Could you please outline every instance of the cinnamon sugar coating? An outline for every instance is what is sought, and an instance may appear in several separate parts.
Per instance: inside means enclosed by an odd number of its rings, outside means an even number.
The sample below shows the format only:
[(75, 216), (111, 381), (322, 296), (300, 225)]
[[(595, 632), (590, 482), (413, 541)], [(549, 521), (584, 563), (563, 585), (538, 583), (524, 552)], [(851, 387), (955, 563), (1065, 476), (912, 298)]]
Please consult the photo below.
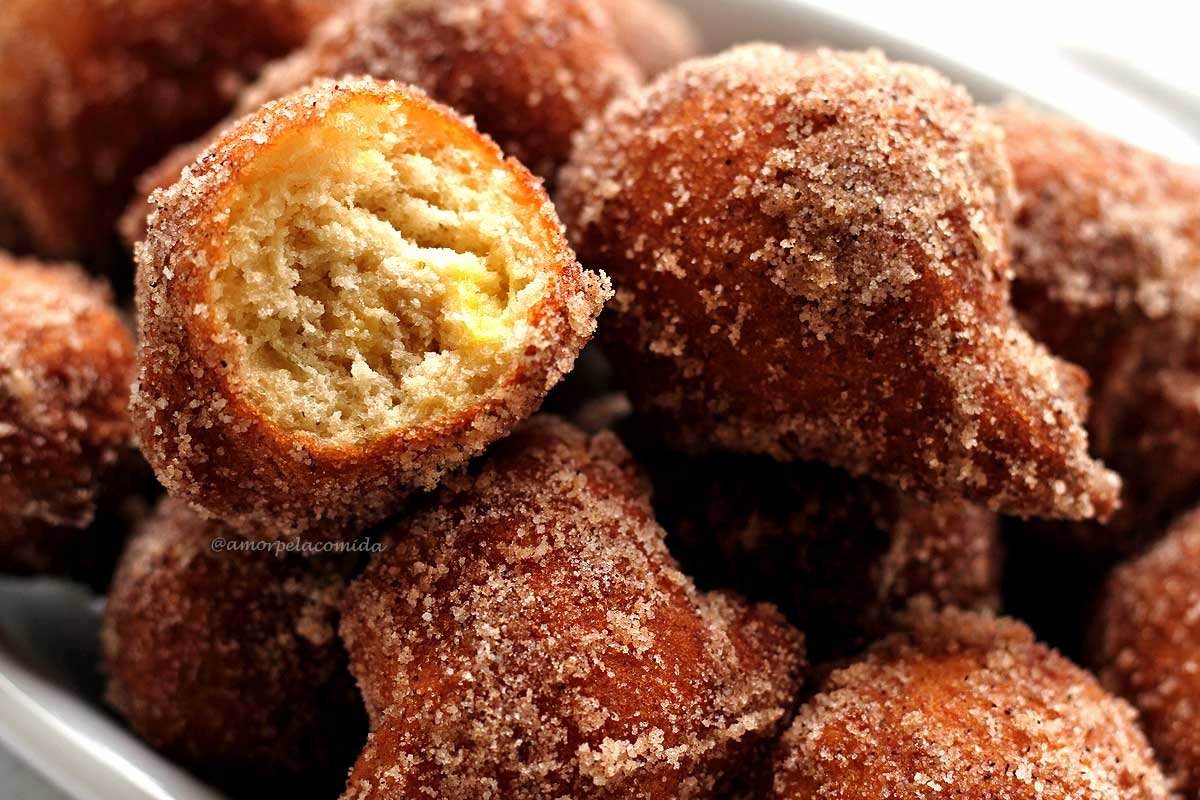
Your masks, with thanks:
[(206, 134), (172, 148), (157, 162), (137, 176), (131, 201), (123, 211), (117, 221), (117, 231), (124, 244), (131, 252), (135, 252), (137, 244), (146, 238), (149, 219), (155, 208), (156, 191), (168, 189), (181, 178), (184, 169), (188, 167), (202, 155), (210, 144), (238, 117), (234, 116), (221, 121)]
[(7, 0), (0, 18), (0, 170), (0, 247), (25, 248), (47, 255), (73, 257), (93, 255), (112, 241), (114, 222), (131, 197), (134, 178), (176, 144), (196, 136), (228, 112), (239, 88), (269, 60), (302, 43), (315, 23), (329, 13), (336, 0), (40, 0)]
[(109, 702), (149, 744), (221, 785), (309, 780), (336, 790), (364, 732), (361, 710), (335, 628), (347, 565), (329, 557), (278, 556), (274, 553), (213, 550), (212, 541), (235, 542), (234, 532), (217, 522), (204, 520), (181, 503), (167, 497), (129, 543), (113, 581), (104, 616), (102, 636)]
[[(418, 85), (438, 100), (473, 118), (479, 129), (494, 138), (503, 150), (540, 176), (550, 179), (569, 153), (571, 136), (588, 118), (600, 112), (612, 98), (632, 88), (641, 78), (640, 72), (626, 54), (609, 18), (591, 3), (578, 0), (369, 0), (321, 30), (306, 47), (312, 59), (310, 76), (370, 75)], [(294, 80), (296, 73), (285, 68), (277, 73)]]
[(843, 656), (888, 631), (898, 613), (917, 597), (927, 597), (935, 606), (995, 610), (998, 606), (1002, 551), (995, 515), (966, 501), (921, 502), (869, 479), (855, 478), (835, 468), (813, 463), (781, 464), (767, 457), (717, 455), (698, 458), (665, 455), (648, 461), (654, 484), (654, 505), (673, 552), (702, 586), (730, 586), (752, 599), (774, 602), (805, 635), (809, 655), (815, 662)]
[(108, 287), (87, 277), (78, 266), (17, 259), (0, 253), (0, 571), (22, 573), (61, 572), (99, 542), (88, 541), (103, 532), (85, 531), (96, 516), (98, 500), (132, 456), (132, 429), (127, 407), (134, 370), (135, 347), (131, 334), (112, 305)]
[(1119, 567), (1110, 577), (1095, 620), (1092, 658), (1106, 687), (1127, 699), (1138, 709), (1143, 727), (1169, 774), (1175, 777), (1186, 797), (1200, 797), (1200, 614), (1200, 513), (1190, 512), (1175, 523), (1162, 541), (1142, 556)]
[(859, 662), (832, 673), (822, 691), (805, 704), (779, 745), (770, 800), (876, 800), (880, 798), (982, 800), (1137, 800), (1174, 797), (1127, 703), (1107, 694), (1091, 675), (1037, 642), (1023, 623), (954, 610), (935, 613), (925, 607), (916, 609), (908, 630), (880, 642)]
[(1062, 118), (1015, 104), (993, 110), (993, 119), (1003, 128), (1020, 198), (1014, 236), (1014, 303), (1030, 331), (1059, 355), (1083, 366), (1091, 377), (1093, 402), (1089, 422), (1094, 451), (1124, 477), (1123, 506), (1110, 527), (1125, 537), (1144, 538), (1147, 531), (1160, 531), (1200, 493), (1200, 336), (1200, 169), (1173, 163)]
[(375, 730), (352, 774), (344, 800), (375, 798), (707, 798), (748, 772), (791, 712), (802, 666), (801, 636), (770, 606), (750, 606), (728, 593), (699, 593), (669, 555), (651, 511), (644, 484), (628, 454), (610, 432), (590, 437), (553, 417), (537, 417), (497, 447), (476, 474), (449, 477), (430, 505), (400, 523), (390, 546), (347, 591), (341, 630)]
[(578, 266), (540, 182), (452, 112), (414, 88), (368, 80), (319, 83), (241, 120), (208, 149), (173, 188), (159, 194), (147, 239), (138, 249), (138, 299), (141, 351), (132, 409), (142, 447), (167, 490), (254, 537), (347, 536), (394, 513), (398, 501), (416, 489), (432, 487), (444, 471), (460, 465), (533, 411), (590, 337), (608, 289), (606, 281)]
[(750, 45), (670, 70), (634, 97), (618, 100), (577, 139), (574, 156), (560, 176), (560, 206), (582, 261), (612, 274), (617, 294), (604, 341), (635, 402), (688, 450), (729, 449), (830, 462), (921, 496), (964, 496), (1006, 513), (1070, 518), (1107, 517), (1116, 505), (1119, 480), (1089, 456), (1082, 421), (1086, 378), (1080, 369), (1049, 356), (1016, 322), (1007, 290), (1012, 185), (998, 130), (979, 117), (967, 94), (929, 69), (888, 62), (879, 53), (793, 52), (769, 45)]
[(680, 9), (661, 0), (599, 0), (598, 4), (612, 20), (621, 45), (647, 76), (654, 76), (682, 61), (697, 56), (701, 51), (701, 36), (690, 18)]
[[(624, 49), (624, 33), (603, 10), (584, 0), (364, 0), (353, 4), (315, 31), (305, 47), (267, 67), (260, 79), (241, 94), (235, 115), (251, 113), (264, 103), (295, 91), (318, 78), (337, 79), (347, 75), (363, 75), (415, 85), (474, 120), (478, 128), (542, 178), (550, 179), (569, 153), (571, 136), (589, 118), (599, 113), (612, 98), (633, 88), (642, 76)], [(123, 215), (119, 228), (128, 244), (141, 240), (150, 209), (144, 200), (154, 189), (169, 187), (219, 130), (175, 150), (138, 179), (138, 194)], [(681, 36), (668, 21), (663, 36)]]

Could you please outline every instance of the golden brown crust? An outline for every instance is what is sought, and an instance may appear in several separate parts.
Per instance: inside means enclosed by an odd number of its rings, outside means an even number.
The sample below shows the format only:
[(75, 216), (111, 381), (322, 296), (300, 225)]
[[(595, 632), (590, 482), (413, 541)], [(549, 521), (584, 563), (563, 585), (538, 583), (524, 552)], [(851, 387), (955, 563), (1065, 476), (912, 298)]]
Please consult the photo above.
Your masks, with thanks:
[(184, 169), (192, 164), (229, 123), (228, 118), (207, 134), (173, 148), (156, 163), (137, 177), (134, 184), (133, 198), (117, 221), (117, 230), (126, 246), (133, 252), (138, 242), (145, 240), (149, 218), (155, 208), (152, 199), (156, 190), (165, 190), (180, 180)]
[[(503, 150), (545, 179), (551, 179), (569, 153), (571, 136), (614, 97), (631, 90), (642, 76), (623, 48), (622, 36), (607, 15), (584, 0), (363, 0), (318, 28), (304, 48), (270, 65), (240, 96), (234, 116), (251, 113), (264, 103), (288, 95), (316, 79), (360, 75), (415, 85), (473, 120), (480, 130), (495, 139)], [(232, 121), (227, 120), (201, 139), (176, 149), (138, 179), (138, 193), (121, 218), (121, 234), (129, 245), (143, 238), (149, 209), (145, 199), (154, 189), (168, 187), (178, 179), (181, 169)]]
[(370, 0), (317, 33), (309, 45), (315, 76), (338, 77), (345, 74), (366, 74), (418, 85), (436, 99), (473, 118), (479, 129), (494, 138), (503, 150), (549, 180), (569, 154), (571, 135), (615, 97), (633, 88), (641, 73), (626, 55), (609, 19), (589, 2), (578, 0)]
[(1200, 512), (1192, 512), (1180, 519), (1162, 540), (1143, 556), (1118, 568), (1109, 579), (1095, 622), (1093, 660), (1105, 685), (1131, 702), (1138, 709), (1144, 729), (1160, 758), (1187, 797), (1200, 796), (1200, 614)]
[(82, 532), (96, 515), (97, 498), (132, 452), (132, 429), (127, 408), (135, 358), (133, 337), (113, 306), (107, 286), (89, 279), (77, 266), (15, 259), (0, 252), (0, 556), (0, 571), (24, 573), (57, 570), (69, 561), (72, 540), (81, 552), (89, 547)]
[(337, 611), (345, 585), (345, 565), (335, 559), (220, 549), (220, 545), (236, 542), (235, 533), (219, 523), (204, 520), (178, 501), (167, 498), (130, 542), (115, 576), (105, 611), (102, 637), (110, 703), (148, 743), (209, 777), (228, 784), (250, 775), (259, 780), (305, 775), (338, 784), (360, 738), (361, 712), (336, 632)]
[(1094, 451), (1124, 477), (1123, 507), (1107, 531), (1092, 537), (1144, 539), (1147, 531), (1160, 531), (1200, 493), (1200, 299), (1200, 169), (1176, 164), (1056, 116), (1014, 104), (994, 109), (991, 116), (1003, 129), (1020, 199), (1014, 235), (1014, 302), (1029, 329), (1056, 353), (1084, 367), (1091, 377), (1093, 402), (1089, 423)]
[(1072, 518), (1107, 517), (1116, 505), (1119, 480), (1089, 456), (1082, 420), (1086, 378), (1080, 369), (1052, 357), (1018, 325), (1008, 301), (1007, 271), (1012, 185), (998, 130), (979, 117), (967, 94), (928, 69), (887, 62), (880, 54), (800, 53), (754, 44), (671, 69), (635, 97), (616, 101), (578, 137), (573, 158), (560, 176), (560, 204), (582, 260), (613, 275), (618, 292), (605, 331), (610, 352), (638, 407), (655, 417), (686, 450), (725, 448), (830, 462), (924, 496), (967, 496), (1005, 513)]
[(815, 662), (843, 656), (885, 633), (894, 625), (894, 616), (920, 595), (938, 607), (997, 610), (1002, 550), (996, 516), (966, 501), (921, 502), (869, 479), (854, 478), (836, 468), (810, 463), (781, 464), (767, 457), (717, 455), (691, 458), (660, 453), (646, 460), (654, 482), (654, 505), (673, 552), (702, 586), (729, 586), (752, 599), (775, 603), (805, 635), (808, 653)]
[(644, 484), (628, 454), (610, 432), (588, 437), (555, 418), (538, 417), (496, 447), (477, 475), (451, 477), (428, 508), (404, 520), (389, 547), (348, 590), (341, 630), (376, 730), (351, 777), (345, 800), (392, 797), (421, 798), (705, 798), (753, 765), (756, 755), (786, 720), (798, 687), (802, 638), (769, 606), (749, 606), (729, 594), (701, 594), (679, 570), (663, 544), (663, 531), (653, 521)]
[(877, 800), (882, 797), (969, 800), (1140, 800), (1173, 798), (1128, 704), (1107, 694), (1091, 675), (1035, 641), (1027, 627), (1015, 621), (951, 610), (935, 614), (921, 607), (910, 620), (912, 629), (879, 642), (862, 661), (832, 673), (822, 691), (804, 705), (779, 746), (770, 800)]
[(1200, 208), (1195, 201), (1200, 189), (1200, 171), (1142, 150), (1063, 118), (1016, 103), (993, 109), (990, 116), (1002, 129), (1020, 197), (1014, 239), (1014, 291), (1036, 332), (1057, 350), (1069, 351), (1071, 360), (1103, 379), (1118, 352), (1116, 336), (1170, 319), (1200, 321), (1200, 291), (1193, 281), (1200, 269)]
[(678, 63), (698, 55), (701, 50), (701, 38), (699, 32), (689, 17), (680, 9), (659, 0), (599, 0), (598, 4), (612, 20), (620, 43), (647, 76), (653, 77)]
[[(167, 490), (257, 538), (287, 537), (311, 530), (325, 536), (344, 536), (393, 514), (399, 500), (418, 488), (431, 488), (445, 471), (463, 463), (535, 410), (547, 390), (567, 371), (591, 333), (608, 290), (603, 279), (581, 268), (562, 235), (560, 225), (540, 183), (447, 108), (431, 101), (420, 90), (368, 80), (316, 83), (311, 89), (269, 105), (235, 125), (205, 152), (179, 183), (159, 196), (146, 241), (138, 249), (138, 299), (141, 340), (140, 369), (133, 401), (134, 420), (143, 449)], [(529, 312), (523, 356), (504, 380), (483, 400), (459, 414), (441, 416), (422, 428), (392, 431), (355, 445), (331, 445), (305, 433), (281, 429), (251, 404), (242, 391), (238, 352), (207, 312), (209, 267), (222, 259), (223, 234), (230, 221), (223, 212), (244, 168), (284, 131), (304, 130), (350, 102), (400, 103), (412, 128), (479, 155), (514, 176), (539, 228), (530, 233), (546, 246), (541, 268), (550, 279), (543, 297)]]
[(25, 246), (52, 256), (88, 256), (111, 241), (113, 223), (131, 196), (134, 178), (175, 144), (196, 136), (230, 110), (237, 89), (268, 60), (303, 42), (313, 24), (329, 12), (335, 0), (120, 0), (8, 0), (0, 17), (0, 185), (1, 247)]

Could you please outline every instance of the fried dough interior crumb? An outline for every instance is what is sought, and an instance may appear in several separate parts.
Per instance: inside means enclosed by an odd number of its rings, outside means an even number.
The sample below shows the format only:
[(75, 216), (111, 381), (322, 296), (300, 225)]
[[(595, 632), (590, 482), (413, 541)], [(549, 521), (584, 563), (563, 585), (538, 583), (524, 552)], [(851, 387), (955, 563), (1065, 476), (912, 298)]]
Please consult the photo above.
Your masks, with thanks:
[(323, 443), (345, 446), (397, 430), (417, 428), (471, 407), (504, 382), (524, 348), (529, 312), (546, 291), (550, 276), (539, 265), (542, 206), (523, 197), (518, 176), (488, 151), (465, 148), (425, 130), (429, 123), (393, 103), (359, 99), (340, 104), (316, 124), (288, 131), (258, 154), (245, 170), (231, 199), (225, 258), (215, 267), (210, 298), (214, 322), (229, 327), (245, 345), (238, 373), (247, 399), (283, 429), (310, 433)]

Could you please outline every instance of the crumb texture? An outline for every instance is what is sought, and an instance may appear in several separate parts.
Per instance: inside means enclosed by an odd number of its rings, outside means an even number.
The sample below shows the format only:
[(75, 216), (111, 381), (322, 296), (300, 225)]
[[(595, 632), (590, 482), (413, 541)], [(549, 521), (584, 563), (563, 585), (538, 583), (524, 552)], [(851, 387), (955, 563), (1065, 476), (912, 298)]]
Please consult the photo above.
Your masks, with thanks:
[(612, 274), (617, 293), (604, 341), (638, 408), (656, 417), (685, 450), (720, 448), (826, 461), (926, 496), (966, 496), (1009, 514), (1073, 518), (1107, 517), (1116, 505), (1119, 480), (1089, 456), (1082, 422), (1086, 378), (1079, 369), (1054, 358), (1018, 324), (1008, 300), (1013, 187), (999, 131), (978, 113), (967, 94), (930, 69), (889, 62), (880, 53), (795, 52), (768, 45), (748, 45), (671, 69), (634, 96), (620, 99), (586, 127), (560, 180), (560, 204), (581, 259)]
[(364, 79), (322, 82), (264, 107), (225, 132), (169, 189), (158, 194), (146, 241), (139, 246), (138, 301), (142, 349), (133, 409), (144, 451), (167, 489), (255, 537), (292, 536), (309, 529), (331, 536), (349, 535), (392, 514), (406, 494), (435, 485), (441, 473), (466, 461), (535, 410), (590, 337), (608, 289), (605, 279), (582, 269), (568, 246), (553, 208), (538, 181), (452, 112), (411, 87)]
[(1105, 685), (1126, 698), (1137, 708), (1151, 743), (1187, 798), (1200, 795), (1200, 513), (1192, 512), (1180, 519), (1157, 545), (1140, 557), (1118, 568), (1109, 580), (1095, 623), (1093, 658)]
[(345, 800), (391, 797), (468, 798), (702, 798), (745, 774), (787, 717), (797, 689), (802, 656), (800, 636), (770, 606), (749, 606), (725, 593), (701, 594), (679, 570), (663, 544), (663, 531), (653, 522), (642, 479), (616, 438), (606, 432), (590, 438), (555, 418), (538, 417), (497, 447), (478, 475), (450, 477), (429, 506), (400, 524), (389, 547), (347, 591), (342, 630), (375, 730), (351, 776)]
[(918, 606), (910, 619), (910, 630), (880, 642), (860, 661), (832, 673), (825, 687), (802, 708), (779, 746), (771, 798), (778, 800), (877, 800), (883, 798), (959, 798), (963, 800), (1126, 800), (1174, 797), (1126, 703), (1107, 694), (1090, 675), (1034, 640), (1029, 629), (1015, 621), (953, 610), (936, 613)]
[(542, 209), (528, 206), (518, 174), (494, 163), (490, 153), (465, 150), (449, 140), (430, 137), (392, 105), (366, 104), (332, 113), (319, 127), (281, 136), (240, 175), (242, 190), (232, 196), (225, 258), (217, 268), (211, 291), (213, 321), (237, 333), (248, 397), (283, 428), (314, 434), (321, 441), (343, 444), (424, 425), (477, 404), (510, 375), (524, 351), (531, 308), (546, 295), (552, 276), (542, 269), (544, 245), (532, 220)]

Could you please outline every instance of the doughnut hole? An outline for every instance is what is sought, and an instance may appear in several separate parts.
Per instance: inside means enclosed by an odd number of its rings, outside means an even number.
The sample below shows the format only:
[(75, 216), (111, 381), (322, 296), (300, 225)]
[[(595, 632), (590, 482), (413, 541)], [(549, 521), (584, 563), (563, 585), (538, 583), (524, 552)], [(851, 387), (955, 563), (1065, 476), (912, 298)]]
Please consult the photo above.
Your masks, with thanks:
[(552, 277), (538, 259), (547, 249), (541, 207), (528, 202), (516, 177), (494, 154), (428, 134), (429, 121), (411, 119), (426, 112), (368, 98), (348, 102), (313, 125), (287, 132), (249, 164), (231, 199), (224, 257), (216, 268), (211, 286), (212, 317), (232, 334), (242, 356), (243, 394), (281, 428), (308, 433), (324, 444), (346, 447), (401, 430), (414, 429), (463, 412), (486, 398), (511, 374), (524, 350), (531, 314)]

